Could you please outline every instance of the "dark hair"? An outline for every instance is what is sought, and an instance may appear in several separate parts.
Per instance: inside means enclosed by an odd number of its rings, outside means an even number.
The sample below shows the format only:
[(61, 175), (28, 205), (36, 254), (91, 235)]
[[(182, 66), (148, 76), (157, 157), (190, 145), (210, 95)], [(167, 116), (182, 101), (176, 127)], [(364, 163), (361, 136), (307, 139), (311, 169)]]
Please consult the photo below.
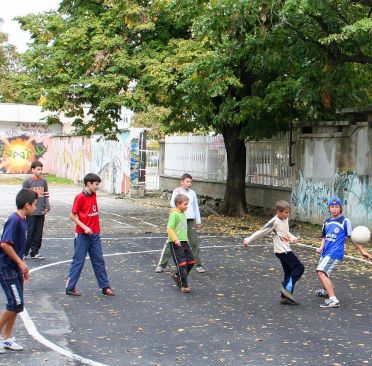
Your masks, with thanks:
[(31, 205), (32, 205), (34, 201), (38, 198), (38, 194), (35, 192), (31, 190), (27, 189), (22, 189), (17, 193), (16, 198), (16, 205), (17, 209), (23, 209), (27, 202), (28, 203)]
[(31, 169), (34, 169), (38, 167), (43, 167), (43, 165), (41, 161), (37, 160), (36, 160), (32, 162), (31, 165)]
[(280, 211), (281, 212), (286, 210), (290, 210), (291, 208), (290, 204), (287, 201), (281, 200), (277, 202), (276, 203), (276, 211)]
[(100, 183), (101, 181), (101, 179), (97, 174), (93, 173), (88, 173), (84, 178), (84, 185), (86, 186), (88, 182), (92, 183), (96, 182)]
[(191, 175), (187, 173), (184, 173), (181, 178), (182, 181), (188, 178), (191, 179), (193, 179)]
[(188, 196), (187, 196), (183, 194), (179, 194), (175, 196), (174, 201), (174, 202), (176, 206), (181, 203), (185, 201), (189, 201), (189, 200)]

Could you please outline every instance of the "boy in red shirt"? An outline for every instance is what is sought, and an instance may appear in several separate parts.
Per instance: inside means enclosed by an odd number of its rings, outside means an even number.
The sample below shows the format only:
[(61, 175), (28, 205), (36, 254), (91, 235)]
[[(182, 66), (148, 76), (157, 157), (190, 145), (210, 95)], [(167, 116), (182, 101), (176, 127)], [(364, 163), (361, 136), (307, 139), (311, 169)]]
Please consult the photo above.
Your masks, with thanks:
[(97, 202), (96, 196), (96, 192), (101, 181), (100, 177), (93, 173), (89, 173), (84, 178), (84, 188), (82, 192), (75, 197), (74, 203), (69, 216), (76, 225), (75, 233), (74, 253), (71, 266), (66, 284), (66, 295), (79, 296), (82, 294), (75, 288), (84, 265), (87, 252), (89, 255), (98, 284), (101, 289), (103, 294), (111, 297), (115, 294), (110, 287), (104, 261), (100, 236), (100, 227)]

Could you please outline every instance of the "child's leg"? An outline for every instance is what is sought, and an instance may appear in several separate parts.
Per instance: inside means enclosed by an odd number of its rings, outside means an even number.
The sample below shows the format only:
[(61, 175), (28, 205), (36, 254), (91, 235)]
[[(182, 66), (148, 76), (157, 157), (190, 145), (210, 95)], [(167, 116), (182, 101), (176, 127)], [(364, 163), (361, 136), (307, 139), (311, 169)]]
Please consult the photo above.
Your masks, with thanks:
[(30, 216), (28, 217), (27, 218), (27, 236), (25, 250), (24, 254), (26, 257), (29, 253), (31, 249), (32, 244), (34, 239), (34, 236), (36, 228), (36, 223), (37, 217), (35, 216)]
[(293, 252), (289, 252), (285, 253), (275, 254), (280, 260), (283, 268), (284, 274), (284, 278), (283, 287), (287, 289), (289, 292), (293, 293), (296, 282), (299, 280), (304, 272), (304, 266)]
[(17, 312), (6, 310), (5, 310), (1, 313), (0, 318), (0, 328), (2, 336), (4, 340), (11, 338), (12, 334), (13, 327), (17, 316)]
[(35, 215), (34, 231), (33, 235), (33, 239), (31, 243), (30, 255), (33, 257), (38, 254), (41, 247), (42, 241), (43, 230), (45, 219), (45, 215)]
[(323, 287), (327, 292), (329, 296), (330, 297), (335, 296), (335, 291), (334, 291), (332, 283), (329, 277), (335, 267), (339, 261), (328, 256), (325, 256), (320, 258), (316, 271), (319, 279), (320, 280)]
[(74, 241), (74, 253), (69, 273), (68, 278), (66, 285), (66, 289), (70, 290), (74, 290), (79, 278), (84, 265), (86, 256), (88, 251), (89, 243), (89, 235), (83, 234), (78, 234)]
[(171, 252), (174, 262), (176, 266), (176, 272), (179, 277), (181, 280), (181, 286), (186, 287), (188, 287), (187, 280), (187, 265), (186, 258), (184, 254), (184, 247), (182, 244), (178, 246), (173, 243), (169, 243), (171, 244)]
[(99, 288), (105, 288), (110, 287), (105, 265), (100, 237), (98, 234), (92, 234), (89, 239), (90, 239), (90, 244), (88, 250), (92, 265), (96, 278), (98, 282)]
[(188, 274), (194, 266), (196, 262), (195, 258), (194, 260), (193, 252), (191, 249), (189, 244), (188, 243), (184, 243), (183, 245), (184, 247), (184, 251), (186, 259), (186, 263), (187, 263), (186, 267), (187, 273)]
[(170, 246), (168, 242), (166, 242), (163, 247), (158, 264), (158, 266), (165, 268), (167, 265), (171, 256), (171, 251)]
[(193, 256), (196, 262), (196, 266), (202, 266), (202, 262), (200, 258), (200, 252), (198, 240), (195, 225), (195, 220), (187, 220), (187, 229), (188, 241), (190, 246), (192, 250)]

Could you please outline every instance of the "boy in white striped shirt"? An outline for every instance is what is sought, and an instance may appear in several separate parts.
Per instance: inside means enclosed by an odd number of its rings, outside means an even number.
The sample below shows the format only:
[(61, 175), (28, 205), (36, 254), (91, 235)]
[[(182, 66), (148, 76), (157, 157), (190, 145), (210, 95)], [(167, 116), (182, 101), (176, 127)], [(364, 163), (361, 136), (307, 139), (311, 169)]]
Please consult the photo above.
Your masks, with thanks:
[(290, 243), (297, 243), (297, 237), (291, 234), (289, 230), (288, 218), (290, 214), (290, 206), (288, 202), (282, 200), (277, 202), (276, 203), (276, 215), (268, 222), (264, 225), (262, 229), (257, 231), (250, 236), (244, 239), (243, 244), (246, 246), (255, 240), (259, 239), (269, 234), (273, 234), (274, 253), (278, 258), (282, 265), (284, 273), (284, 278), (281, 289), (280, 287), (281, 298), (280, 303), (287, 305), (297, 305), (298, 303), (293, 295), (295, 284), (301, 277), (304, 272), (304, 266), (294, 253), (290, 247)]

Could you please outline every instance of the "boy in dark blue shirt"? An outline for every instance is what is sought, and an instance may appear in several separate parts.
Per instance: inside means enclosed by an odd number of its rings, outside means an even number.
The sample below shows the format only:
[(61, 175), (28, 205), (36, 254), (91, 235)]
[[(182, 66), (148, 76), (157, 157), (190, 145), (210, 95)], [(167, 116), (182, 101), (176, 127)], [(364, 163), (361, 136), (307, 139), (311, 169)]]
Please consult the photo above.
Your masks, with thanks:
[[(342, 213), (342, 200), (338, 197), (331, 197), (328, 201), (329, 210), (331, 217), (326, 220), (323, 225), (322, 236), (322, 241), (320, 246), (316, 251), (321, 255), (316, 271), (323, 288), (316, 291), (316, 295), (322, 297), (330, 297), (324, 301), (326, 302), (320, 305), (321, 308), (335, 308), (340, 307), (340, 303), (335, 294), (332, 283), (329, 277), (332, 271), (339, 262), (344, 259), (345, 241), (351, 235), (352, 227), (351, 222)], [(361, 244), (354, 243), (361, 254), (366, 258), (371, 260), (371, 255), (365, 250)]]
[(0, 243), (0, 283), (7, 299), (6, 309), (0, 315), (0, 329), (2, 336), (0, 343), (0, 348), (3, 354), (3, 349), (21, 350), (24, 348), (17, 344), (11, 336), (13, 327), (18, 313), (23, 311), (24, 306), (23, 295), (23, 281), (29, 279), (29, 270), (23, 259), (26, 242), (27, 223), (26, 218), (32, 214), (36, 208), (37, 193), (26, 189), (21, 189), (16, 196), (16, 203), (17, 211), (10, 216), (5, 223)]

